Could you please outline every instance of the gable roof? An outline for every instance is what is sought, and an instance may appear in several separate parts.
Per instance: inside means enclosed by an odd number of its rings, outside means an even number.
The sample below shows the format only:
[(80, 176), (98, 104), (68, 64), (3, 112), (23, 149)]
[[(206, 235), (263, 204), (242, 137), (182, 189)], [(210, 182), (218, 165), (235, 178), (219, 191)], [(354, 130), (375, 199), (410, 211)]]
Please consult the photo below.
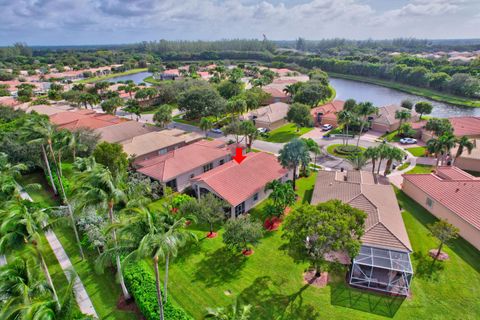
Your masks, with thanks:
[(137, 171), (162, 182), (166, 182), (182, 174), (187, 173), (195, 169), (219, 159), (225, 158), (230, 154), (230, 150), (225, 147), (224, 143), (219, 144), (217, 141), (212, 141), (202, 140), (172, 151), (164, 155), (157, 156), (153, 158), (137, 163), (141, 167)]
[(68, 111), (62, 112), (57, 113), (50, 115), (50, 121), (55, 124), (59, 126), (60, 128), (72, 130), (84, 127), (85, 128), (96, 129), (120, 123), (128, 120), (117, 117), (112, 115), (97, 113), (95, 111), (83, 109), (83, 110)]
[(394, 250), (413, 251), (402, 219), (400, 210), (394, 193), (392, 188), (389, 184), (388, 179), (380, 176), (376, 176), (369, 172), (361, 171), (349, 171), (345, 172), (329, 171), (319, 171), (317, 177), (312, 197), (311, 203), (315, 204), (328, 201), (333, 199), (337, 199), (367, 213), (367, 217), (365, 221), (365, 232), (361, 240), (365, 244), (378, 247), (389, 248)]
[(256, 121), (261, 121), (267, 123), (273, 123), (280, 120), (284, 119), (287, 115), (289, 109), (289, 105), (285, 103), (281, 102), (277, 102), (272, 104), (259, 108), (251, 112), (251, 116), (256, 116)]
[[(389, 105), (385, 106), (379, 107), (378, 111), (378, 116), (376, 116), (373, 120), (373, 121), (378, 123), (390, 125), (396, 123), (397, 123), (401, 120), (395, 118), (396, 111), (404, 110), (408, 110), (408, 109), (402, 107), (398, 105)], [(411, 113), (413, 119), (414, 118), (418, 115), (414, 110), (413, 110), (409, 110)]]
[(454, 130), (454, 134), (457, 136), (469, 136), (480, 135), (480, 117), (453, 117), (448, 119), (451, 123)]
[(249, 153), (243, 161), (239, 164), (235, 161), (230, 161), (221, 166), (215, 168), (192, 179), (192, 181), (203, 182), (217, 194), (231, 205), (236, 206), (249, 198), (264, 188), (267, 183), (280, 178), (289, 172), (287, 169), (282, 168), (277, 159), (274, 155), (262, 151), (257, 153)]
[(109, 126), (99, 128), (95, 130), (98, 134), (99, 132), (101, 140), (111, 143), (116, 143), (124, 141), (140, 135), (159, 130), (156, 127), (150, 126), (134, 121), (127, 121)]
[(134, 156), (134, 155), (138, 157), (146, 154), (177, 145), (185, 142), (185, 138), (169, 135), (160, 131), (158, 132), (152, 132), (137, 136), (122, 142), (124, 152), (125, 152), (130, 156)]
[(322, 117), (335, 117), (336, 119), (336, 113), (342, 110), (344, 106), (345, 102), (341, 100), (335, 100), (333, 101), (325, 104), (311, 109), (311, 115), (315, 118), (318, 113), (322, 114)]
[(456, 167), (438, 167), (436, 173), (403, 175), (403, 178), (411, 183), (420, 189), (430, 197), (443, 206), (447, 208), (459, 217), (480, 231), (480, 178), (475, 177)]

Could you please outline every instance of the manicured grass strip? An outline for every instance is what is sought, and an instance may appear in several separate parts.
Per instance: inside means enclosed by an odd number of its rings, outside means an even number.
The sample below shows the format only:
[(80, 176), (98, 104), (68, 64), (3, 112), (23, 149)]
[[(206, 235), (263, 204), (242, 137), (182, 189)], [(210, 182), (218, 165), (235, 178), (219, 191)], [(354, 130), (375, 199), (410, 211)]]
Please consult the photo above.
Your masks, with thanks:
[(413, 147), (411, 148), (407, 148), (405, 149), (413, 155), (413, 156), (417, 157), (421, 157), (425, 156), (426, 150), (426, 148), (424, 147)]
[(396, 169), (397, 171), (401, 171), (407, 168), (410, 164), (410, 162), (404, 162), (404, 163), (397, 167)]
[(400, 138), (398, 135), (398, 130), (396, 130), (385, 134), (380, 137), (381, 140), (385, 140), (389, 142), (397, 142), (401, 139)]
[(271, 131), (264, 137), (260, 136), (259, 139), (264, 140), (270, 142), (280, 143), (284, 143), (296, 138), (313, 130), (313, 128), (307, 127), (302, 127), (298, 132), (296, 125), (291, 123), (289, 123)]
[(434, 166), (427, 165), (417, 164), (413, 169), (405, 173), (408, 174), (421, 174), (430, 173), (435, 169)]
[(451, 104), (459, 106), (470, 107), (480, 107), (480, 101), (461, 97), (424, 88), (417, 87), (385, 80), (378, 79), (359, 76), (342, 74), (332, 72), (328, 72), (329, 76), (350, 80), (374, 84), (421, 96), (437, 101)]
[(92, 83), (101, 81), (117, 77), (129, 75), (147, 71), (147, 68), (136, 68), (138, 69), (133, 69), (118, 73), (112, 73), (107, 75), (85, 79), (79, 81), (76, 83)]
[[(348, 154), (338, 153), (336, 149), (343, 146), (342, 144), (334, 144), (327, 146), (326, 150), (328, 153), (337, 157), (345, 158), (349, 158), (350, 156), (354, 155), (353, 153), (349, 155)], [(365, 151), (366, 149), (360, 146), (357, 148), (359, 148), (361, 152)], [(349, 143), (348, 147), (357, 147), (354, 145), (350, 145)]]

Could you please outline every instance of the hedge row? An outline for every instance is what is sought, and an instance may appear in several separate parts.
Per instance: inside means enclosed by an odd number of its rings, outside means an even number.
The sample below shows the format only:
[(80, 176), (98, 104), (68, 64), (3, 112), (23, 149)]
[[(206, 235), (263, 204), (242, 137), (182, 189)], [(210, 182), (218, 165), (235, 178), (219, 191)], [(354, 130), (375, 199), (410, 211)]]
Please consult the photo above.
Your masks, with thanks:
[[(124, 277), (126, 285), (130, 293), (133, 297), (138, 307), (147, 320), (155, 320), (159, 319), (159, 312), (156, 289), (156, 280), (143, 261), (138, 263), (130, 264), (125, 268)], [(192, 320), (194, 319), (190, 316), (182, 309), (173, 305), (169, 300), (164, 306), (164, 318), (167, 320)]]

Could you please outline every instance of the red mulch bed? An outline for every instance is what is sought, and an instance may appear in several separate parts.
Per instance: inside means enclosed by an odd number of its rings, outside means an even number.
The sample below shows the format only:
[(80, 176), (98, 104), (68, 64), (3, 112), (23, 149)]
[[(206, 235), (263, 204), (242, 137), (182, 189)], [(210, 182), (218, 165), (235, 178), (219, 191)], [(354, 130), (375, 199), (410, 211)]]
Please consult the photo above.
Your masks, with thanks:
[(276, 217), (271, 217), (273, 218), (267, 218), (264, 223), (264, 228), (268, 231), (274, 231), (278, 229), (281, 224), (282, 220), (280, 218)]
[(210, 232), (208, 233), (207, 233), (206, 237), (211, 239), (216, 237), (219, 235), (215, 232)]
[(121, 294), (117, 303), (117, 309), (120, 310), (130, 312), (134, 312), (137, 316), (137, 318), (141, 320), (145, 320), (145, 318), (140, 311), (135, 302), (133, 298), (128, 300), (125, 300), (124, 296), (122, 295)]
[[(449, 255), (446, 253), (442, 251), (441, 250), (440, 254), (436, 260), (440, 261), (444, 261), (449, 259)], [(437, 255), (438, 249), (433, 249), (429, 250), (429, 255), (433, 258), (435, 259), (436, 255)]]
[(253, 254), (254, 252), (254, 250), (252, 249), (248, 249), (246, 250), (242, 250), (242, 254), (245, 256), (249, 256)]
[(316, 287), (323, 288), (328, 284), (328, 272), (322, 272), (320, 276), (318, 277), (315, 276), (315, 270), (311, 270), (304, 273), (303, 276), (305, 283), (307, 283)]

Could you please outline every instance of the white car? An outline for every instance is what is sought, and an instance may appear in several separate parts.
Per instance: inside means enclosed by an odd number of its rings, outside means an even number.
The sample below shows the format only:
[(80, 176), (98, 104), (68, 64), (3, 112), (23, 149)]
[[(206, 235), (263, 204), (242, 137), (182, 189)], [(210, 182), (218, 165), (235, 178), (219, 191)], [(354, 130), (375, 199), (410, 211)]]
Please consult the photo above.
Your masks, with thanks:
[(333, 127), (331, 124), (325, 124), (323, 125), (322, 126), (322, 131), (328, 131), (334, 128)]
[(401, 140), (400, 138), (400, 143), (403, 144), (416, 144), (417, 142), (417, 140), (413, 138), (402, 138)]
[(266, 133), (270, 130), (268, 128), (264, 128), (263, 127), (259, 128), (256, 130), (260, 133)]
[(211, 129), (211, 132), (218, 134), (223, 134), (222, 130), (218, 128), (213, 128), (215, 129)]

